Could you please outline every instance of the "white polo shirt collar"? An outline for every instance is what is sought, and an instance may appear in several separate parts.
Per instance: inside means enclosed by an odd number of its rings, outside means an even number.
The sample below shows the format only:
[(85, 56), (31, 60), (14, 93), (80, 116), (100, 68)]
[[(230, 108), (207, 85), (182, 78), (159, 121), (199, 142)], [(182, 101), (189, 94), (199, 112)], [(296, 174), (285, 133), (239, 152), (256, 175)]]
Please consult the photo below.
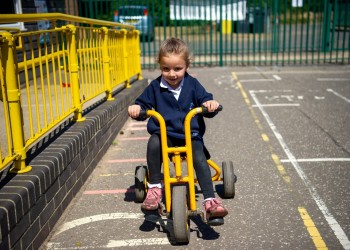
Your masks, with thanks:
[(164, 88), (166, 88), (173, 93), (173, 94), (177, 101), (178, 100), (181, 92), (181, 90), (183, 86), (184, 79), (183, 78), (179, 86), (175, 89), (172, 88), (163, 78), (163, 76), (161, 79), (160, 86)]

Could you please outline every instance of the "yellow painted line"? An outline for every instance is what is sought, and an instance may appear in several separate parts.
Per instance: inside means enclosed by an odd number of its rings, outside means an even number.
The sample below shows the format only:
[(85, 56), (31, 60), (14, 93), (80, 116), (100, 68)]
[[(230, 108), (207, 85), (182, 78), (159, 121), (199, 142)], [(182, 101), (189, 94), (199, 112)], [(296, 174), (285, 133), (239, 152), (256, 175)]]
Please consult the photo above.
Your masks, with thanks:
[[(286, 171), (279, 158), (277, 154), (275, 154), (273, 149), (270, 143), (269, 144), (269, 139), (267, 135), (263, 132), (263, 128), (259, 120), (250, 103), (248, 96), (244, 90), (242, 85), (238, 79), (236, 74), (232, 71), (232, 76), (235, 81), (236, 79), (236, 84), (240, 91), (244, 100), (247, 105), (254, 120), (261, 133), (262, 138), (268, 145), (269, 149), (271, 153), (271, 156), (280, 174), (285, 182), (290, 186), (291, 182), (291, 178), (287, 175)], [(313, 241), (315, 246), (317, 250), (324, 250), (328, 249), (319, 232), (305, 208), (301, 207), (298, 207), (298, 210), (306, 228)]]
[(284, 167), (281, 163), (279, 158), (276, 154), (272, 154), (271, 156), (277, 167), (277, 168), (279, 171), (281, 175), (286, 175), (286, 172)]
[(291, 184), (291, 179), (287, 174), (285, 170), (285, 169), (280, 161), (278, 156), (274, 153), (272, 147), (269, 142), (269, 137), (264, 132), (263, 127), (251, 105), (248, 96), (243, 88), (242, 84), (239, 81), (235, 72), (232, 72), (232, 76), (234, 80), (235, 80), (238, 87), (244, 100), (247, 105), (254, 120), (259, 130), (260, 130), (263, 141), (267, 142), (272, 156), (273, 161), (274, 161), (276, 166), (284, 181), (289, 185)]
[(262, 136), (262, 139), (266, 142), (270, 141), (269, 140), (269, 137), (264, 133), (260, 135)]
[(298, 207), (298, 210), (306, 228), (308, 231), (314, 243), (314, 244), (318, 250), (324, 250), (328, 249), (328, 248), (325, 243), (319, 232), (310, 216), (309, 215), (307, 211), (304, 207)]

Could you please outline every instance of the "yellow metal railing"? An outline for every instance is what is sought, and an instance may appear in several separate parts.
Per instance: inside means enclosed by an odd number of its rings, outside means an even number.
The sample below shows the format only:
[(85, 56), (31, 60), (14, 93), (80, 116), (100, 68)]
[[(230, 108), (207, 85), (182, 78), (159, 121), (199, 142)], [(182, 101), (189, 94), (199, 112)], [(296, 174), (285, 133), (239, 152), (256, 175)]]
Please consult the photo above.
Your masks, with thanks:
[(31, 31), (16, 31), (4, 28), (0, 32), (0, 81), (1, 85), (0, 92), (0, 154), (1, 158), (0, 171), (10, 166), (12, 172), (22, 173), (32, 170), (26, 163), (27, 151), (58, 126), (69, 119), (76, 122), (84, 121), (83, 110), (102, 99), (113, 100), (112, 92), (120, 87), (129, 88), (131, 80), (141, 79), (139, 32), (131, 26), (117, 23), (79, 17), (58, 13), (47, 13), (45, 14), (5, 14), (0, 16), (0, 23), (25, 22), (23, 23), (49, 20), (51, 28), (47, 30)]

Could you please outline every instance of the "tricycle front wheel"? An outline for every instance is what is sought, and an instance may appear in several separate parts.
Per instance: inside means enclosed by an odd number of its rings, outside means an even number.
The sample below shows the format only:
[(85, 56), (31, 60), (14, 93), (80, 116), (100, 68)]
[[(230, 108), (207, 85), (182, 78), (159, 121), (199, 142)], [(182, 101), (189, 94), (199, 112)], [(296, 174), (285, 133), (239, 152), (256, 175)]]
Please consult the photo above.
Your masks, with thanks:
[(175, 186), (173, 187), (172, 198), (172, 212), (173, 224), (175, 239), (177, 243), (188, 244), (190, 239), (190, 222), (188, 214), (187, 203), (187, 190), (186, 186)]

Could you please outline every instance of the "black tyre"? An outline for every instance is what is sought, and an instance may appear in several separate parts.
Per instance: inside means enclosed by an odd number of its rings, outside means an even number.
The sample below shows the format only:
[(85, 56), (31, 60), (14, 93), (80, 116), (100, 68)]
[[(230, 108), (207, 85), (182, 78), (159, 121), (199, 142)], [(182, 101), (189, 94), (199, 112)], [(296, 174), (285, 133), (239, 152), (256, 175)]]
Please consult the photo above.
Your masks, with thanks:
[(142, 202), (143, 202), (146, 196), (147, 185), (148, 179), (148, 171), (147, 166), (137, 166), (135, 172), (135, 202), (141, 203)]
[(186, 244), (188, 244), (190, 239), (190, 221), (188, 216), (187, 201), (187, 190), (186, 186), (175, 186), (173, 187), (172, 198), (172, 210), (173, 224), (175, 239), (177, 243)]
[(234, 198), (235, 194), (235, 188), (236, 176), (234, 173), (233, 161), (225, 161), (223, 162), (222, 163), (223, 180), (224, 188), (224, 197), (227, 198)]

